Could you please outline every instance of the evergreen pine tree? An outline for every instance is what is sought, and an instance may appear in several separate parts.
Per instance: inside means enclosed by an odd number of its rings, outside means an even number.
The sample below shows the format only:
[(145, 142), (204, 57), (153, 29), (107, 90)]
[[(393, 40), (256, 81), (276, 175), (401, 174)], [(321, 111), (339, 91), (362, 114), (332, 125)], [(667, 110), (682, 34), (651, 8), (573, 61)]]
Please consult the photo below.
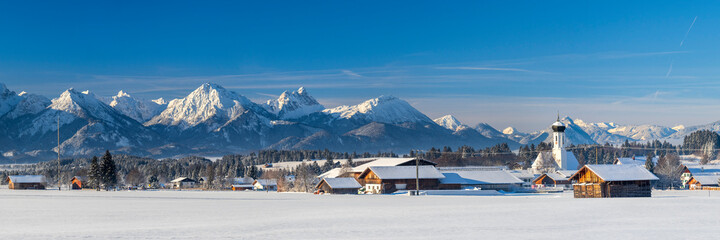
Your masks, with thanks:
[(101, 174), (102, 183), (105, 189), (108, 190), (116, 186), (117, 182), (117, 172), (116, 167), (111, 155), (107, 149), (105, 155), (102, 157)]
[(91, 161), (90, 167), (88, 175), (88, 184), (91, 188), (95, 188), (95, 189), (99, 188), (101, 181), (102, 181), (101, 176), (101, 171), (100, 166), (98, 163), (98, 158), (94, 155)]

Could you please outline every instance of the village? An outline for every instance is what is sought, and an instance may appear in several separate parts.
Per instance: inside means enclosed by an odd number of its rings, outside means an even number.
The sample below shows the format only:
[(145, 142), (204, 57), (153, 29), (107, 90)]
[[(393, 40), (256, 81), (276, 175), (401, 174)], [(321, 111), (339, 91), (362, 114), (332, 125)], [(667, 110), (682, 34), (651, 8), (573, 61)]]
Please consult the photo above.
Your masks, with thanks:
[[(301, 179), (291, 175), (274, 178), (272, 172), (292, 169), (302, 164), (316, 163), (321, 165), (326, 164), (328, 160), (315, 160), (296, 162), (283, 162), (263, 164), (254, 167), (265, 173), (262, 178), (238, 177), (225, 180), (228, 184), (217, 190), (240, 191), (290, 191), (286, 185), (298, 181), (295, 185), (305, 185), (303, 191), (318, 194), (376, 194), (493, 196), (520, 193), (527, 194), (560, 193), (568, 190), (577, 198), (651, 197), (655, 185), (658, 179), (646, 166), (647, 160), (645, 156), (639, 156), (616, 158), (613, 164), (587, 164), (580, 167), (577, 159), (572, 152), (566, 149), (565, 125), (558, 121), (551, 125), (553, 132), (552, 150), (538, 154), (531, 167), (526, 169), (510, 169), (506, 166), (480, 166), (438, 167), (437, 163), (417, 157), (383, 157), (329, 160), (340, 166), (331, 169), (319, 175)], [(690, 156), (685, 156), (679, 169), (677, 178), (682, 184), (672, 189), (701, 190), (720, 190), (720, 164), (700, 164), (699, 160)], [(155, 183), (144, 186), (131, 186), (123, 189), (132, 190), (162, 189), (166, 190), (201, 191), (209, 189), (207, 177), (180, 177), (164, 183)], [(9, 190), (38, 190), (49, 189), (44, 175), (9, 175), (5, 181)], [(66, 184), (66, 190), (94, 190), (88, 183), (88, 176), (73, 176)], [(657, 165), (658, 157), (649, 160)], [(355, 162), (355, 166), (350, 165), (349, 161)]]

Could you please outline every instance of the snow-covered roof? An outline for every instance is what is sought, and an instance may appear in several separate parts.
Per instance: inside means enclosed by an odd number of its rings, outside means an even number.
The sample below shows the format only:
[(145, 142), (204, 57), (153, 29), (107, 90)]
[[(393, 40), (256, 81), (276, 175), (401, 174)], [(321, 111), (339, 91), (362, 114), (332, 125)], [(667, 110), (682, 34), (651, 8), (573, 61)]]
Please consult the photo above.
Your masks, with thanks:
[[(605, 181), (625, 181), (648, 180), (658, 180), (658, 178), (644, 167), (637, 165), (620, 165), (610, 164), (608, 165), (585, 165), (586, 168), (595, 173), (599, 177)], [(575, 178), (579, 174), (575, 173), (571, 178)]]
[(353, 178), (324, 178), (318, 186), (324, 181), (327, 185), (334, 189), (357, 189), (363, 187)]
[(418, 167), (419, 174), (416, 174), (416, 166), (371, 166), (360, 175), (360, 179), (364, 176), (370, 171), (374, 173), (381, 179), (415, 179), (417, 175), (421, 179), (441, 179), (446, 177), (441, 173), (433, 166), (423, 165)]
[(531, 170), (527, 169), (525, 170), (509, 170), (509, 173), (513, 174), (516, 177), (520, 179), (534, 179), (537, 175), (532, 172)]
[(691, 173), (693, 176), (698, 175), (705, 175), (720, 174), (720, 165), (712, 164), (701, 165), (699, 164), (685, 164), (685, 165)]
[(318, 177), (321, 178), (335, 178), (339, 176), (341, 172), (342, 168), (340, 167), (336, 168), (334, 168), (326, 172), (319, 175)]
[(8, 176), (11, 182), (16, 183), (44, 183), (45, 181), (45, 176), (39, 175), (16, 175), (12, 176)]
[(249, 184), (233, 184), (232, 187), (237, 188), (251, 188), (255, 185)]
[(692, 177), (702, 185), (706, 186), (715, 185), (719, 185), (720, 177), (720, 175), (700, 175), (698, 176), (694, 176)]
[(249, 177), (245, 177), (241, 178), (237, 177), (235, 178), (233, 178), (233, 183), (238, 185), (247, 184), (252, 184), (254, 180), (254, 179)]
[(276, 186), (277, 184), (277, 180), (273, 179), (257, 179), (252, 185), (259, 184), (263, 186)]
[(569, 181), (570, 176), (565, 176), (559, 173), (555, 173), (549, 172), (551, 173), (545, 173), (546, 176), (556, 181)]
[(503, 170), (498, 171), (476, 170), (451, 170), (447, 171), (441, 171), (445, 178), (441, 179), (441, 183), (446, 184), (476, 185), (483, 184), (520, 184), (524, 182), (507, 171)]
[(578, 171), (576, 170), (558, 170), (557, 169), (556, 174), (558, 174), (565, 178), (568, 178), (575, 174)]
[[(414, 164), (415, 158), (373, 158), (376, 159), (366, 163), (353, 168), (353, 172), (362, 172), (369, 167), (374, 166), (397, 166), (410, 162), (411, 160), (414, 166)], [(436, 164), (426, 160), (420, 160), (422, 161), (431, 163), (434, 165)]]
[(182, 182), (196, 182), (195, 180), (185, 177), (179, 177), (181, 178), (177, 178), (171, 181), (171, 183)]
[[(639, 165), (643, 165), (644, 167), (646, 160), (646, 156), (634, 156), (636, 157), (621, 158), (617, 158), (615, 162), (615, 164), (623, 165), (632, 164)], [(653, 158), (653, 164), (657, 164), (659, 157), (658, 158), (657, 156)]]

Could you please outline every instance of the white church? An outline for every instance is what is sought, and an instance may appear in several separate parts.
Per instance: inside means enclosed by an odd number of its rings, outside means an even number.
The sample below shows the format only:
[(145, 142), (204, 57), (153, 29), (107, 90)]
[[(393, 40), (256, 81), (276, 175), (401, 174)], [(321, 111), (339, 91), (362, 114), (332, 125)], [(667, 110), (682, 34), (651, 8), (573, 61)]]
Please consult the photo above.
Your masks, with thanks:
[(578, 161), (573, 153), (565, 149), (565, 125), (560, 122), (559, 119), (551, 125), (553, 133), (552, 137), (553, 145), (552, 151), (544, 152), (539, 153), (532, 165), (532, 170), (534, 174), (541, 174), (551, 172), (570, 170), (568, 171), (576, 171), (579, 165)]

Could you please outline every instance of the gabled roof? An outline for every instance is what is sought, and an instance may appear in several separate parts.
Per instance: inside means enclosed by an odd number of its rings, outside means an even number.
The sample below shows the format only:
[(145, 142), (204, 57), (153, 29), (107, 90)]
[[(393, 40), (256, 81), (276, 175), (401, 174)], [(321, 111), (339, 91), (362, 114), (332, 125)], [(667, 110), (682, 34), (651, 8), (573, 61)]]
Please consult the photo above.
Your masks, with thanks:
[(8, 176), (11, 182), (16, 183), (45, 183), (45, 176), (41, 175), (14, 175), (12, 176)]
[(79, 176), (74, 176), (71, 180), (71, 181), (75, 179), (79, 180), (80, 181), (84, 181), (85, 179), (85, 177)]
[(171, 181), (171, 183), (182, 182), (198, 182), (194, 180), (187, 177), (179, 177), (181, 178), (177, 178)]
[(557, 174), (565, 178), (569, 178), (577, 172), (577, 170), (557, 170), (556, 173)]
[(233, 184), (238, 185), (248, 184), (252, 184), (254, 181), (254, 179), (249, 177), (245, 177), (241, 178), (239, 177), (235, 177), (237, 178), (233, 178)]
[(490, 171), (484, 170), (443, 170), (442, 173), (446, 178), (441, 179), (441, 183), (446, 184), (476, 185), (487, 184), (520, 184), (524, 182), (507, 171), (503, 170)]
[[(635, 165), (621, 165), (611, 164), (609, 165), (585, 165), (582, 169), (588, 169), (594, 173), (604, 181), (627, 181), (650, 180), (658, 180), (658, 178), (643, 166)], [(580, 171), (571, 176), (571, 179), (578, 179)]]
[(530, 169), (527, 169), (523, 170), (508, 170), (508, 172), (512, 174), (516, 177), (520, 179), (534, 179), (537, 175), (533, 173)]
[(426, 165), (421, 165), (418, 170), (420, 172), (416, 175), (416, 166), (373, 166), (369, 167), (359, 175), (359, 178), (363, 178), (371, 171), (381, 179), (415, 179), (418, 174), (420, 179), (441, 179), (445, 177), (444, 175), (437, 170), (434, 166)]
[[(365, 171), (368, 167), (375, 166), (393, 166), (410, 165), (415, 166), (415, 158), (377, 158), (377, 159), (353, 168), (353, 172), (361, 172)], [(432, 165), (434, 166), (438, 164), (427, 160), (420, 159), (420, 165)]]
[(258, 179), (253, 182), (253, 185), (258, 184), (262, 185), (263, 186), (277, 186), (277, 180), (275, 179)]
[(325, 178), (319, 183), (318, 183), (317, 187), (318, 189), (323, 182), (324, 182), (333, 189), (358, 189), (362, 187), (354, 178)]
[(334, 168), (326, 172), (319, 175), (318, 177), (321, 178), (335, 178), (339, 176), (341, 172), (342, 168), (340, 167), (336, 168)]
[(694, 179), (702, 185), (706, 186), (719, 185), (720, 177), (720, 175), (702, 175), (696, 176), (698, 175), (691, 177)]
[(540, 176), (533, 181), (533, 182), (536, 181), (544, 176), (548, 177), (553, 180), (556, 181), (569, 181), (570, 176), (567, 176), (567, 177), (562, 174), (558, 173), (554, 173), (550, 172), (551, 173), (545, 173)]
[[(639, 165), (643, 165), (644, 167), (647, 157), (645, 156), (634, 156), (636, 157), (620, 158), (616, 158), (615, 163), (616, 164), (623, 165), (632, 164)], [(656, 156), (653, 159), (653, 163), (656, 165), (660, 157)]]

